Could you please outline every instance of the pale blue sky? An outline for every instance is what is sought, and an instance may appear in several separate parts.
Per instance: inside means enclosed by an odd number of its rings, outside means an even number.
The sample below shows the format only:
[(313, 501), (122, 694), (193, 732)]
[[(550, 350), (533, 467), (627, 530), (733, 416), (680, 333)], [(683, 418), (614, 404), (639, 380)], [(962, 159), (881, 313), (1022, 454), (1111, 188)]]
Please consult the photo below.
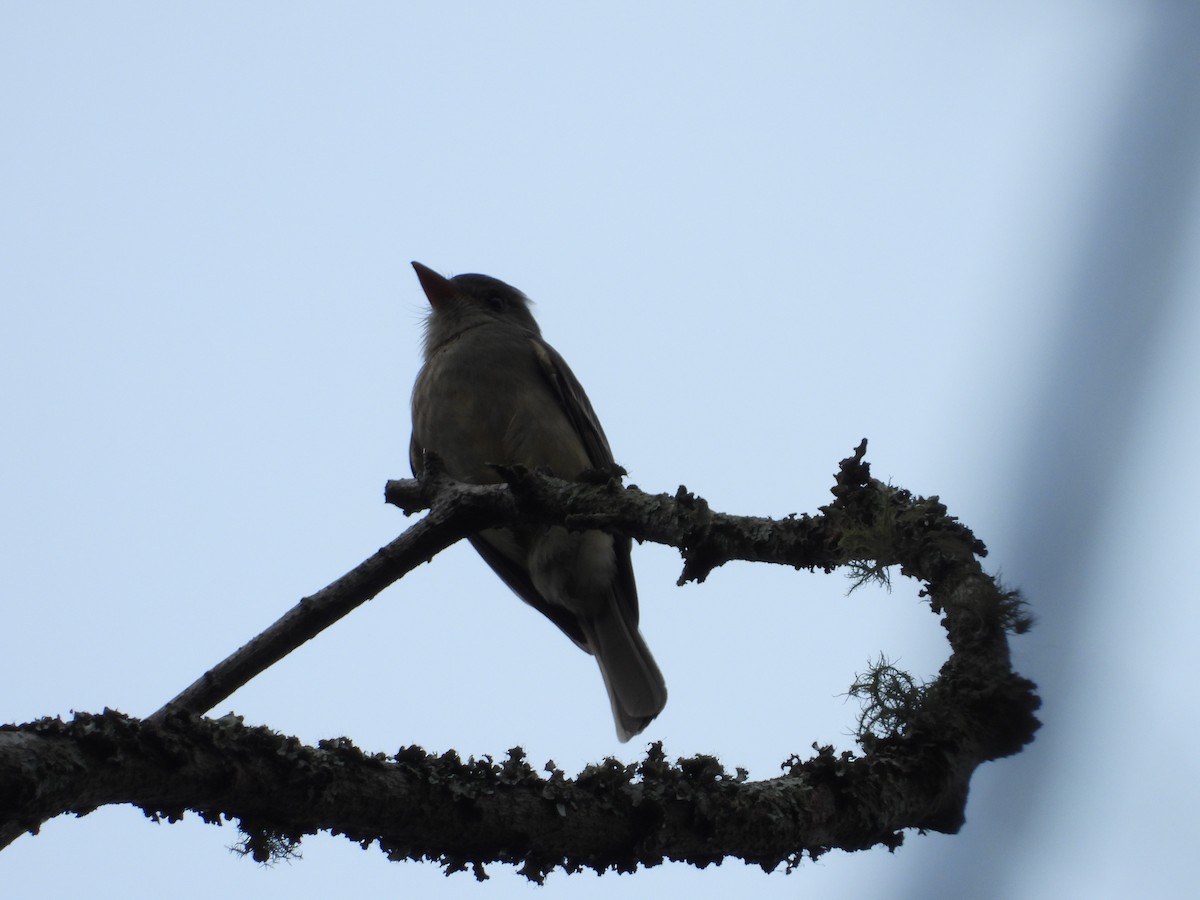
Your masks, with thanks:
[[(629, 876), (551, 876), (553, 897), (953, 897), (1184, 896), (1199, 791), (1186, 761), (1200, 735), (1186, 699), (1199, 615), (1185, 571), (1195, 552), (1193, 459), (1200, 448), (1198, 110), (1200, 14), (1186, 3), (1018, 2), (997, 3), (412, 3), (0, 4), (0, 565), (2, 722), (109, 707), (144, 716), (287, 609), (367, 556), (407, 525), (381, 498), (384, 480), (407, 475), (408, 405), (425, 303), (407, 262), (498, 276), (529, 293), (544, 333), (580, 376), (633, 483), (657, 492), (685, 484), (723, 511), (782, 516), (824, 504), (836, 464), (865, 435), (876, 475), (941, 498), (990, 545), (989, 565), (1026, 591), (1041, 624), (1013, 647), (1020, 671), (1044, 684), (1046, 725), (1031, 749), (979, 771), (962, 834), (910, 836), (899, 853), (830, 854), (787, 878), (734, 862), (703, 872), (675, 864)], [(444, 553), (218, 707), (310, 741), (344, 734), (371, 752), (407, 745), (498, 755), (515, 744), (570, 771), (608, 754), (636, 760), (645, 743), (617, 744), (596, 666), (503, 587), (466, 546)], [(645, 634), (669, 682), (669, 707), (644, 735), (674, 756), (710, 752), (762, 779), (817, 740), (849, 749), (856, 708), (840, 695), (880, 650), (927, 678), (947, 655), (941, 629), (909, 585), (846, 597), (846, 580), (736, 563), (680, 590), (676, 554), (648, 545), (635, 549)], [(0, 853), (6, 888), (146, 897), (281, 896), (542, 896), (503, 866), (486, 886), (320, 836), (304, 842), (304, 860), (267, 870), (227, 853), (235, 829), (149, 823), (135, 809), (111, 808), (50, 824)]]

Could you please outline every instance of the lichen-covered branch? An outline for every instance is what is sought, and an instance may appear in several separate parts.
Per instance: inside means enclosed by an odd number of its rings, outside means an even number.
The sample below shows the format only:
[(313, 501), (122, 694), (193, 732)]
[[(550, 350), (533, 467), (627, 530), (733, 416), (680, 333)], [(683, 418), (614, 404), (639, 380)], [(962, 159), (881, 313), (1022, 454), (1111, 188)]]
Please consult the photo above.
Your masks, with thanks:
[[(934, 498), (918, 497), (871, 479), (862, 443), (840, 466), (833, 502), (814, 515), (777, 520), (717, 514), (693, 494), (649, 495), (599, 475), (592, 483), (575, 485), (522, 469), (503, 470), (507, 485), (469, 486), (447, 480), (433, 460), (422, 481), (389, 482), (387, 499), (409, 512), (431, 512), (383, 551), (301, 605), (145, 722), (113, 712), (0, 727), (0, 847), (59, 813), (83, 813), (107, 803), (131, 803), (160, 818), (174, 819), (190, 808), (208, 820), (237, 819), (257, 857), (285, 852), (306, 834), (325, 829), (365, 844), (376, 841), (391, 858), (436, 859), (451, 870), (509, 861), (538, 881), (555, 867), (630, 870), (672, 859), (703, 865), (733, 856), (769, 869), (835, 848), (895, 847), (909, 828), (954, 832), (961, 826), (970, 777), (981, 763), (1020, 751), (1037, 730), (1035, 686), (1011, 670), (1007, 636), (1029, 626), (1019, 599), (981, 570), (982, 544)], [(681, 580), (700, 579), (731, 558), (829, 570), (846, 565), (868, 578), (893, 565), (918, 581), (946, 631), (953, 652), (934, 682), (919, 686), (882, 663), (859, 691), (880, 707), (863, 718), (877, 727), (860, 735), (861, 755), (821, 748), (810, 759), (790, 758), (780, 778), (752, 783), (707, 756), (668, 762), (659, 744), (636, 766), (608, 760), (569, 779), (562, 771), (535, 772), (516, 748), (503, 760), (462, 760), (454, 753), (434, 757), (413, 746), (391, 756), (364, 754), (345, 739), (311, 747), (231, 717), (214, 721), (198, 715), (283, 654), (454, 541), (485, 526), (523, 520), (605, 529), (678, 547), (686, 560)]]

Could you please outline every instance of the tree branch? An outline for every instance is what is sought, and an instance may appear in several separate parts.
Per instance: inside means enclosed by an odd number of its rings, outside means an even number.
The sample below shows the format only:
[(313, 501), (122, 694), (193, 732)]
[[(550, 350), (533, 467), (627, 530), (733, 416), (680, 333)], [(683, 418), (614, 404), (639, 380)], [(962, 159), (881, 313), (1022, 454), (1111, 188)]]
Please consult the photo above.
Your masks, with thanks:
[(431, 513), (355, 568), (316, 593), (302, 599), (279, 620), (208, 671), (149, 718), (158, 721), (172, 711), (204, 713), (298, 647), (450, 545), (476, 531), (513, 518), (516, 512), (512, 499), (501, 486), (474, 487), (447, 478), (434, 458), (422, 482), (410, 482), (417, 496), (429, 498), (421, 508), (429, 508)]
[[(375, 840), (391, 858), (437, 859), (451, 871), (471, 866), (481, 878), (486, 862), (511, 862), (538, 882), (554, 867), (630, 870), (672, 858), (703, 866), (732, 855), (771, 869), (827, 850), (899, 845), (907, 827), (955, 833), (961, 825), (970, 776), (981, 763), (1020, 751), (1037, 730), (1035, 686), (1011, 670), (1007, 635), (1029, 627), (1019, 599), (981, 571), (982, 544), (934, 498), (921, 498), (871, 479), (863, 442), (840, 466), (832, 502), (817, 514), (779, 520), (721, 515), (687, 491), (653, 496), (603, 477), (590, 484), (567, 483), (519, 468), (501, 470), (507, 485), (467, 486), (448, 480), (432, 459), (422, 480), (389, 482), (386, 498), (409, 513), (428, 508), (429, 514), (382, 551), (297, 607), (143, 723), (114, 712), (0, 727), (0, 846), (63, 811), (82, 814), (105, 803), (133, 803), (151, 815), (174, 820), (191, 808), (208, 821), (236, 817), (247, 835), (247, 851), (263, 857), (294, 845), (303, 835), (326, 829), (364, 844)], [(364, 754), (343, 738), (312, 747), (229, 717), (215, 721), (198, 716), (282, 656), (449, 544), (484, 527), (522, 521), (604, 529), (679, 547), (685, 561), (680, 581), (699, 580), (731, 558), (807, 568), (854, 567), (862, 577), (881, 577), (890, 564), (918, 580), (947, 633), (953, 652), (933, 684), (918, 686), (883, 662), (860, 686), (879, 709), (863, 718), (878, 727), (859, 736), (863, 756), (820, 748), (812, 759), (790, 758), (781, 778), (750, 783), (707, 756), (668, 762), (658, 744), (638, 766), (607, 760), (570, 779), (551, 765), (539, 776), (515, 747), (504, 762), (431, 756), (412, 746), (391, 757)]]

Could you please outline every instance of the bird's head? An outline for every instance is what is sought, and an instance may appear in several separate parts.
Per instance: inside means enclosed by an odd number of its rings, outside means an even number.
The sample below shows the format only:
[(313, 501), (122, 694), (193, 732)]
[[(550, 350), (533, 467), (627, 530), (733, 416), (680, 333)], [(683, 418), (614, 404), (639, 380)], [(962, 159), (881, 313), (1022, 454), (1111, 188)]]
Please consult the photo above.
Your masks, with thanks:
[(463, 274), (447, 278), (415, 260), (412, 264), (432, 309), (426, 323), (426, 347), (430, 350), (467, 329), (487, 324), (505, 324), (524, 329), (538, 336), (540, 331), (530, 311), (530, 301), (522, 292), (498, 279), (479, 274)]

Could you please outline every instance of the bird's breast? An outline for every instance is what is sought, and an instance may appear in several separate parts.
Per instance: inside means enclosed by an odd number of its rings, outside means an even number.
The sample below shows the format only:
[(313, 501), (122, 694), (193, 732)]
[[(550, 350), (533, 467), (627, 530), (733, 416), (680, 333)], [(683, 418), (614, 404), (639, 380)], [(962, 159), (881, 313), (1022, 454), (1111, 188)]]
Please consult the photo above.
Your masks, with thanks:
[(488, 334), (492, 329), (480, 328), (430, 355), (419, 375), (413, 393), (413, 424), (415, 440), (422, 449), (433, 451), (445, 461), (448, 474), (460, 480), (481, 483), (499, 481), (492, 464), (516, 464), (549, 468), (560, 477), (572, 479), (590, 464), (583, 443), (563, 409), (560, 400), (538, 366), (527, 335)]

